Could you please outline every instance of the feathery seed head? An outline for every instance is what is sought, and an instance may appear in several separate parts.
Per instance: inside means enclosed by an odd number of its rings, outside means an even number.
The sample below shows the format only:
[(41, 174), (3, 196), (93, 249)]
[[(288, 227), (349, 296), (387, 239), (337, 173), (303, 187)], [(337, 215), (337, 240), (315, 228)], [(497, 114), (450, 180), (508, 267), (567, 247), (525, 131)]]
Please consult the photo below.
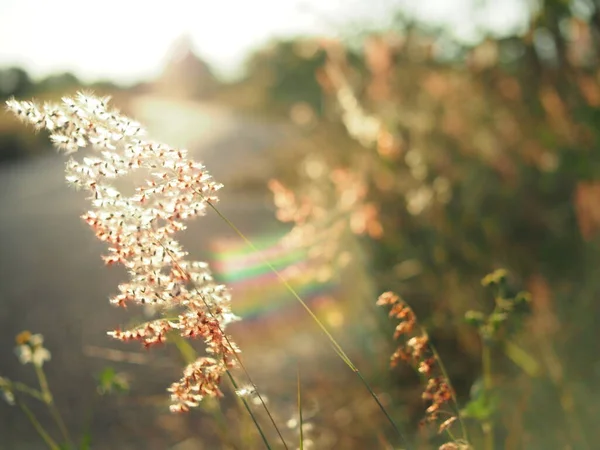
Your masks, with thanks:
[[(130, 330), (114, 330), (108, 334), (122, 341), (136, 340), (149, 347), (163, 343), (169, 332), (178, 332), (182, 337), (203, 339), (206, 344), (206, 351), (212, 356), (198, 359), (186, 368), (182, 379), (171, 386), (172, 410), (182, 412), (197, 405), (206, 396), (218, 397), (222, 395), (218, 387), (221, 377), (226, 370), (235, 366), (235, 354), (240, 351), (224, 332), (225, 326), (238, 318), (230, 311), (230, 297), (225, 287), (216, 284), (206, 263), (187, 260), (187, 254), (172, 235), (186, 228), (183, 221), (204, 214), (208, 203), (218, 202), (217, 191), (223, 186), (214, 181), (203, 165), (188, 159), (186, 151), (144, 139), (145, 132), (139, 123), (107, 107), (109, 98), (99, 98), (80, 92), (75, 98), (64, 97), (61, 104), (45, 104), (39, 108), (34, 102), (9, 100), (7, 106), (17, 117), (39, 129), (45, 128), (51, 132), (50, 138), (56, 147), (68, 154), (88, 146), (96, 150), (96, 154), (79, 160), (72, 158), (66, 163), (66, 180), (71, 186), (88, 191), (93, 209), (81, 217), (94, 231), (97, 237), (108, 244), (108, 254), (102, 258), (108, 264), (121, 264), (127, 268), (130, 278), (128, 282), (119, 285), (119, 293), (111, 298), (110, 302), (121, 307), (130, 304), (156, 304), (181, 311), (176, 320), (157, 319)], [(138, 169), (147, 169), (152, 176), (130, 196), (126, 196), (111, 184), (112, 180), (126, 176)], [(22, 360), (29, 358), (22, 350)], [(30, 344), (19, 347), (30, 349)]]

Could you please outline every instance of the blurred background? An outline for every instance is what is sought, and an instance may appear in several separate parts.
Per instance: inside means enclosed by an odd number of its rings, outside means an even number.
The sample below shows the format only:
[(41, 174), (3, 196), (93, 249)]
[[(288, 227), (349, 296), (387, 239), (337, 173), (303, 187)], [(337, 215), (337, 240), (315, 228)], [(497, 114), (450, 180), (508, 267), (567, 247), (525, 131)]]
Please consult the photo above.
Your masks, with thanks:
[[(474, 448), (484, 448), (481, 422), (492, 421), (494, 449), (594, 449), (599, 441), (600, 393), (599, 320), (600, 140), (600, 3), (596, 0), (376, 0), (368, 1), (223, 0), (209, 4), (180, 0), (157, 4), (127, 0), (97, 2), (4, 0), (0, 2), (0, 98), (55, 100), (83, 89), (111, 96), (113, 105), (144, 124), (154, 139), (188, 149), (224, 185), (219, 209), (258, 245), (332, 331), (418, 448), (438, 448), (444, 437), (418, 425), (425, 414), (418, 377), (407, 364), (389, 369), (395, 324), (375, 302), (382, 291), (393, 290), (412, 306), (444, 361), (460, 405), (470, 412), (465, 420)], [(70, 190), (62, 179), (65, 157), (52, 150), (45, 132), (34, 133), (7, 113), (0, 113), (0, 376), (35, 384), (31, 367), (22, 366), (14, 354), (14, 336), (24, 329), (43, 334), (53, 359), (45, 365), (57, 403), (75, 436), (89, 428), (94, 449), (232, 449), (263, 448), (255, 430), (229, 390), (220, 406), (210, 403), (184, 417), (169, 415), (166, 388), (179, 377), (183, 361), (176, 347), (149, 351), (111, 341), (105, 331), (148, 317), (149, 311), (113, 309), (107, 302), (126, 272), (102, 266), (103, 247), (79, 218), (88, 208), (84, 193)], [(211, 214), (192, 223), (181, 239), (194, 259), (209, 260), (218, 278), (232, 289), (234, 311), (245, 320), (230, 327), (247, 365), (293, 449), (297, 447), (297, 372), (301, 378), (304, 415), (316, 449), (402, 448), (375, 403), (292, 296), (218, 216)], [(468, 310), (492, 311), (495, 297), (480, 284), (483, 276), (500, 267), (508, 270), (510, 290), (531, 292), (529, 311), (511, 322), (492, 355), (495, 402), (483, 405), (477, 398), (482, 375), (481, 337), (463, 318)], [(0, 401), (0, 450), (44, 448), (21, 411)], [(131, 386), (123, 395), (99, 396), (97, 388), (110, 367)], [(52, 431), (50, 418), (31, 404)]]

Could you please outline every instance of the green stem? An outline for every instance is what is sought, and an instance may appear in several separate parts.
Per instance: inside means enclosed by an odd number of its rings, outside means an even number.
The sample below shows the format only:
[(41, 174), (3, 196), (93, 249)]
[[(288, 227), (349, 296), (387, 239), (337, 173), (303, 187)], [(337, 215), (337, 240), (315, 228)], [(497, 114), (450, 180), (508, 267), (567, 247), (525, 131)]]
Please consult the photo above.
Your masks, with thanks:
[(21, 392), (30, 396), (40, 401), (45, 402), (45, 398), (43, 393), (24, 384), (20, 382), (16, 382), (8, 381), (8, 387), (12, 390)]
[[(264, 409), (275, 429), (285, 449), (287, 450), (289, 449), (282, 434), (273, 417), (269, 409), (266, 405), (266, 403), (256, 385), (250, 376), (248, 371), (242, 361), (240, 357), (236, 354), (236, 358), (242, 369), (246, 375), (255, 393), (262, 405)], [(224, 335), (226, 340), (231, 348), (231, 344), (225, 334)]]
[[(288, 450), (288, 447), (284, 439), (282, 434), (256, 385), (253, 381), (239, 354), (235, 351), (233, 346), (227, 335), (222, 328), (219, 321), (212, 311), (210, 306), (203, 296), (199, 296), (205, 306), (211, 318), (215, 320), (217, 327), (232, 351), (233, 355), (248, 379), (268, 416), (282, 442), (285, 449)], [(172, 255), (171, 256), (173, 262), (182, 273), (186, 272), (175, 262), (176, 258)], [(158, 244), (162, 246), (165, 251), (170, 254), (169, 249), (162, 244), (158, 239), (154, 239)], [(230, 373), (229, 377), (233, 379)]]
[(29, 420), (37, 432), (51, 450), (60, 450), (59, 446), (49, 435), (37, 419), (33, 413), (24, 403), (17, 401), (17, 403)]
[(297, 373), (297, 401), (298, 407), (299, 425), (300, 441), (299, 450), (304, 450), (304, 442), (303, 423), (302, 404), (301, 393), (300, 374), (300, 370), (298, 366)]
[(220, 402), (216, 401), (213, 401), (210, 410), (212, 413), (214, 419), (216, 420), (218, 429), (217, 432), (220, 438), (223, 443), (227, 443), (232, 448), (237, 449), (238, 447), (231, 434), (230, 429), (227, 418), (223, 412)]
[[(259, 432), (264, 443), (267, 449), (271, 450), (271, 447), (266, 436), (265, 435), (257, 419), (251, 409), (246, 399), (242, 396), (238, 396), (244, 405), (247, 411), (250, 415), (253, 421), (255, 426)], [(226, 371), (230, 381), (234, 388), (234, 391), (238, 392), (238, 386), (234, 379), (229, 370)]]
[[(493, 387), (492, 366), (491, 349), (490, 344), (486, 342), (485, 336), (483, 336), (482, 357), (483, 383), (485, 394), (489, 402), (491, 396)], [(494, 438), (493, 421), (488, 418), (482, 424), (482, 428), (484, 435), (484, 446), (485, 450), (494, 450)]]
[[(462, 417), (461, 418), (460, 409), (454, 388), (453, 387), (445, 365), (436, 349), (433, 345), (428, 337), (429, 346), (438, 364), (438, 366), (447, 384), (450, 389), (451, 396), (455, 407), (456, 416), (460, 424), (463, 437), (465, 441), (469, 442), (469, 437), (466, 426)], [(447, 432), (452, 439), (455, 440), (454, 436), (452, 434), (448, 428)], [(428, 336), (426, 332), (423, 330), (424, 334)]]
[[(234, 448), (238, 448), (230, 437), (230, 433), (228, 431), (228, 427), (227, 420), (222, 410), (219, 402), (216, 401), (205, 408), (211, 412), (214, 419), (216, 420), (218, 428), (218, 433), (222, 442), (227, 442)], [(197, 354), (193, 347), (177, 333), (173, 332), (168, 338), (177, 348), (185, 364), (190, 364), (197, 358)], [(173, 318), (172, 320), (176, 320), (179, 318)]]
[(337, 341), (318, 318), (316, 315), (290, 284), (272, 264), (265, 258), (257, 247), (243, 234), (239, 228), (223, 215), (217, 207), (203, 196), (200, 192), (196, 191), (216, 213), (221, 219), (225, 221), (230, 228), (258, 255), (261, 260), (276, 276), (284, 286), (301, 305), (326, 336), (337, 354), (358, 377), (364, 385), (400, 438), (406, 445), (410, 445), (399, 427), (391, 417), (371, 387)]
[(34, 364), (35, 369), (43, 396), (46, 404), (66, 443), (71, 447), (73, 447), (73, 443), (71, 439), (67, 428), (56, 406), (44, 372), (40, 365)]

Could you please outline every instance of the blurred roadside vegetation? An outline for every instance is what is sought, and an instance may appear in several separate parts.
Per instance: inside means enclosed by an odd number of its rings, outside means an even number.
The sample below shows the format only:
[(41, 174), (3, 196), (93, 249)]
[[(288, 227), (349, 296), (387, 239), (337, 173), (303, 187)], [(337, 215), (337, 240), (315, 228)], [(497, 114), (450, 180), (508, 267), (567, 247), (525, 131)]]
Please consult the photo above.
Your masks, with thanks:
[[(280, 181), (294, 193), (296, 201), (331, 213), (319, 222), (337, 224), (338, 201), (343, 195), (331, 176), (342, 171), (365, 185), (366, 193), (348, 216), (347, 228), (362, 235), (376, 292), (393, 289), (413, 306), (445, 360), (463, 406), (469, 402), (475, 420), (493, 417), (497, 448), (593, 448), (599, 437), (594, 417), (600, 417), (598, 346), (599, 294), (600, 164), (600, 64), (600, 4), (591, 1), (545, 0), (532, 7), (527, 29), (501, 36), (486, 35), (475, 45), (462, 44), (445, 32), (400, 15), (394, 27), (347, 41), (304, 39), (275, 43), (249, 59), (247, 78), (224, 93), (223, 99), (247, 110), (288, 117), (302, 130), (302, 136), (275, 150), (282, 155), (293, 147), (299, 160), (282, 162)], [(510, 325), (510, 338), (493, 349), (495, 395), (502, 399), (491, 411), (477, 402), (481, 348), (477, 333), (464, 322), (465, 313), (472, 309), (489, 309), (493, 307), (480, 282), (485, 274), (501, 266), (511, 273), (510, 290), (528, 290), (533, 295), (529, 315)], [(414, 379), (401, 370), (396, 384), (400, 397)], [(423, 413), (417, 389), (413, 409), (415, 423)], [(481, 448), (477, 420), (472, 421), (475, 448)], [(331, 198), (315, 187), (331, 184)], [(340, 255), (327, 254), (330, 265)], [(373, 329), (373, 348), (380, 335)], [(351, 227), (354, 218), (363, 226)]]

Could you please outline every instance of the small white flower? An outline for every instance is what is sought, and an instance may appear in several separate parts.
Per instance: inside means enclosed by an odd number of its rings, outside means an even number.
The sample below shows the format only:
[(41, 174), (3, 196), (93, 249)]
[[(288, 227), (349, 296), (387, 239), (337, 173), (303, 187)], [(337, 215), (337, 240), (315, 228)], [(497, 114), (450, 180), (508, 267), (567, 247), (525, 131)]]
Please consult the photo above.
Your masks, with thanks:
[(32, 335), (27, 343), (19, 345), (15, 348), (15, 352), (21, 363), (24, 364), (32, 363), (40, 368), (45, 361), (49, 361), (51, 358), (51, 353), (47, 349), (43, 347), (43, 336), (39, 334)]
[(0, 395), (9, 405), (14, 406), (15, 404), (15, 398), (13, 393), (9, 390), (0, 388)]
[(42, 346), (44, 341), (43, 335), (39, 334), (33, 334), (29, 339), (29, 344), (34, 348)]
[(20, 345), (15, 348), (15, 352), (21, 364), (28, 364), (28, 363), (32, 362), (32, 350), (30, 346), (26, 344), (22, 345)]
[(32, 357), (32, 361), (34, 365), (41, 367), (45, 361), (49, 361), (51, 358), (51, 354), (48, 349), (41, 347), (39, 347), (34, 350)]
[(246, 386), (236, 390), (236, 394), (240, 397), (244, 397), (251, 396), (255, 395), (256, 392), (253, 386)]
[(237, 322), (243, 320), (238, 316), (230, 312), (222, 313), (222, 317), (224, 325), (227, 325), (231, 323)]
[(15, 398), (9, 384), (10, 384), (9, 380), (3, 377), (0, 377), (0, 396), (11, 406), (15, 404)]

